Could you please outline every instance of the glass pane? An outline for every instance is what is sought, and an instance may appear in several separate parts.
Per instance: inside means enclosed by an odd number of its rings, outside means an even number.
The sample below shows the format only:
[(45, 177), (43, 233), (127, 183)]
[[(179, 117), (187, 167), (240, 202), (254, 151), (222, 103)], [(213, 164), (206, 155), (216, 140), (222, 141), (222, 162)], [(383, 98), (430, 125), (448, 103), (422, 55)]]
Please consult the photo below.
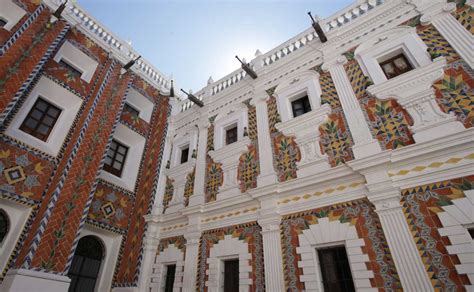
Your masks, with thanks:
[(35, 109), (31, 112), (31, 116), (36, 119), (39, 120), (40, 120), (43, 115), (44, 114), (40, 111), (36, 109)]
[(73, 258), (73, 259), (69, 273), (74, 274), (76, 275), (80, 273), (81, 266), (83, 262), (84, 258), (83, 257), (79, 255), (75, 255)]
[(39, 109), (39, 110), (44, 112), (48, 106), (48, 104), (44, 101), (42, 99), (38, 99), (36, 105), (35, 103), (35, 108)]
[(118, 153), (123, 154), (125, 154), (127, 150), (125, 147), (119, 146), (118, 151)]
[(100, 266), (101, 261), (99, 260), (87, 258), (84, 261), (81, 271), (81, 275), (84, 276), (94, 278), (96, 278), (99, 272)]
[(122, 164), (122, 163), (115, 161), (113, 165), (113, 169), (114, 168), (118, 170), (121, 170)]
[(37, 128), (37, 132), (38, 132), (43, 135), (47, 135), (50, 128), (44, 125), (40, 125), (38, 129)]
[(117, 146), (117, 143), (113, 140), (110, 146), (110, 149), (116, 150)]
[(59, 116), (60, 111), (58, 109), (51, 107), (48, 109), (48, 113), (51, 117), (56, 118), (57, 118), (58, 114)]
[(55, 120), (52, 118), (48, 116), (44, 116), (46, 117), (42, 120), (43, 124), (48, 125), (46, 126), (52, 127), (54, 124)]
[(28, 118), (25, 122), (25, 126), (31, 129), (35, 129), (37, 127), (38, 123), (36, 120)]
[(108, 156), (106, 156), (105, 160), (105, 164), (110, 165), (112, 164), (112, 159)]
[(408, 63), (407, 65), (406, 61), (404, 57), (400, 57), (396, 59), (395, 58), (394, 63), (395, 65), (398, 69), (403, 70), (407, 69), (408, 67)]
[(124, 160), (124, 156), (121, 154), (117, 154), (115, 158), (115, 160), (119, 162), (123, 162)]

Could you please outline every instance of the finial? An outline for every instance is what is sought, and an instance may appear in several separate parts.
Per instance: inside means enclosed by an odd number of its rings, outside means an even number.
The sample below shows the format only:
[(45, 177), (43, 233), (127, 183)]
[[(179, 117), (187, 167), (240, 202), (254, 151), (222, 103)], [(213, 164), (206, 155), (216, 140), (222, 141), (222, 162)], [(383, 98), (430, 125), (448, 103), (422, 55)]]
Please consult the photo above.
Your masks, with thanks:
[(209, 78), (207, 82), (208, 85), (212, 84), (213, 82), (214, 84), (214, 81), (212, 77), (213, 76), (209, 76)]
[(261, 51), (258, 49), (257, 49), (255, 53), (255, 57), (258, 57), (262, 55)]

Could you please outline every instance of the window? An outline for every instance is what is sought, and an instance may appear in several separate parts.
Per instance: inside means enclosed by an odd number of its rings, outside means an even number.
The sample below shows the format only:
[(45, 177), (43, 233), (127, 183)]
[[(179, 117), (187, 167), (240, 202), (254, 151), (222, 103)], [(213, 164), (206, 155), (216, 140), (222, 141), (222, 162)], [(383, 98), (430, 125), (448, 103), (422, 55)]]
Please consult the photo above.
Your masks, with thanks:
[(182, 164), (187, 162), (188, 161), (189, 151), (189, 146), (186, 147), (182, 149), (181, 148), (181, 152), (180, 163)]
[(311, 108), (308, 96), (307, 95), (303, 97), (293, 101), (291, 104), (292, 105), (293, 117), (297, 117), (311, 111)]
[(226, 129), (225, 139), (226, 145), (232, 144), (238, 140), (238, 130), (237, 125), (234, 125)]
[(338, 246), (336, 247), (332, 247), (317, 249), (317, 250), (322, 277), (324, 291), (339, 292), (337, 291), (344, 292), (355, 291), (350, 268), (346, 251), (344, 246)]
[(413, 67), (402, 52), (394, 57), (380, 63), (380, 65), (383, 71), (387, 78), (388, 79), (390, 79), (405, 73), (413, 69)]
[(51, 104), (45, 100), (43, 98), (39, 97), (21, 125), (19, 129), (43, 141), (46, 141), (54, 126), (61, 112), (59, 108)]
[(228, 260), (224, 261), (224, 292), (238, 292), (239, 290), (239, 261), (238, 259), (234, 259), (232, 260)]
[(114, 139), (112, 142), (108, 151), (103, 169), (106, 171), (119, 177), (121, 177), (122, 172), (128, 150), (128, 147), (122, 144)]
[(166, 267), (165, 286), (164, 292), (172, 292), (173, 290), (174, 283), (175, 279), (176, 265), (167, 265)]
[(139, 111), (128, 103), (125, 103), (123, 111), (129, 113), (133, 118), (137, 118), (139, 115)]
[(63, 58), (59, 61), (59, 65), (60, 64), (68, 69), (74, 76), (79, 77), (82, 75), (82, 72), (76, 68)]
[(6, 26), (7, 22), (8, 21), (0, 17), (0, 27), (4, 28), (2, 27)]
[(85, 236), (79, 240), (72, 262), (71, 267), (68, 273), (68, 277), (71, 278), (71, 283), (68, 292), (94, 291), (95, 286), (97, 281), (104, 252), (101, 242), (95, 236)]
[(3, 210), (0, 210), (0, 244), (2, 243), (6, 236), (9, 230), (9, 225), (8, 218), (6, 214)]

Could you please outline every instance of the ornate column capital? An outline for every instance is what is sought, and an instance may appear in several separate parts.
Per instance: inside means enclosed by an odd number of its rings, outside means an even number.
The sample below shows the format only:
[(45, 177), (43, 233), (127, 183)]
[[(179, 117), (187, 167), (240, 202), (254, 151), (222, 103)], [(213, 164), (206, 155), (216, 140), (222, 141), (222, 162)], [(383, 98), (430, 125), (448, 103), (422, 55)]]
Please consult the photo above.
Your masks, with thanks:
[(325, 62), (322, 64), (321, 68), (325, 71), (329, 71), (330, 69), (331, 68), (335, 66), (342, 66), (348, 62), (347, 58), (343, 55), (330, 55), (324, 57)]
[(421, 13), (423, 13), (423, 14), (420, 19), (421, 24), (424, 25), (429, 25), (435, 18), (440, 16), (440, 14), (449, 14), (456, 10), (456, 3), (452, 2), (448, 2), (450, 3), (444, 3), (444, 5), (436, 7), (436, 5), (434, 10), (432, 6)]

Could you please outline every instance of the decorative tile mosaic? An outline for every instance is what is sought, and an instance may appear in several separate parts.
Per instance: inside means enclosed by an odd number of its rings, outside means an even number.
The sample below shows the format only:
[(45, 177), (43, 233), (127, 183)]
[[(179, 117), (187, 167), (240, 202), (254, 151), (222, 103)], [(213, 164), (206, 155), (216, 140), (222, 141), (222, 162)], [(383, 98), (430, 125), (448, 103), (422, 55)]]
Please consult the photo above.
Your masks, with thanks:
[(253, 292), (257, 292), (265, 291), (263, 245), (261, 231), (261, 227), (255, 222), (205, 231), (202, 234), (198, 259), (198, 264), (197, 285), (196, 290), (205, 292), (209, 291), (205, 285), (208, 278), (205, 271), (208, 269), (207, 258), (209, 257), (211, 247), (223, 239), (225, 235), (232, 235), (232, 237), (245, 241), (248, 245), (249, 252), (252, 256), (251, 263), (252, 269), (251, 274), (252, 284), (250, 287), (249, 291)]
[(186, 239), (182, 236), (177, 236), (175, 237), (165, 238), (160, 240), (157, 250), (157, 255), (159, 255), (165, 249), (170, 245), (174, 245), (185, 254), (186, 252)]
[(172, 199), (174, 191), (174, 187), (173, 184), (174, 180), (173, 180), (168, 177), (166, 179), (166, 183), (165, 190), (163, 198), (163, 213), (164, 213)]
[(441, 207), (453, 204), (452, 200), (465, 197), (463, 191), (474, 189), (474, 176), (439, 182), (408, 189), (402, 191), (402, 201), (403, 209), (406, 218), (428, 274), (436, 291), (464, 291), (464, 286), (469, 284), (469, 280), (466, 275), (459, 275), (456, 270), (455, 265), (460, 262), (456, 255), (451, 255), (446, 251), (446, 246), (451, 245), (447, 237), (440, 236), (438, 229), (442, 227), (441, 223), (437, 216), (438, 212), (442, 211)]
[[(214, 162), (212, 158), (207, 154), (206, 161), (205, 188), (205, 203), (211, 202), (216, 200), (219, 187), (223, 184), (223, 177), (222, 164)], [(214, 150), (214, 125), (212, 124), (215, 118), (215, 116), (210, 119), (211, 124), (208, 129), (207, 146), (207, 152)]]
[(260, 170), (259, 165), (258, 144), (257, 125), (256, 110), (255, 106), (249, 104), (250, 99), (246, 104), (248, 108), (248, 128), (247, 133), (252, 143), (248, 147), (248, 151), (241, 155), (238, 170), (237, 176), (240, 182), (240, 189), (242, 193), (250, 189), (257, 187), (257, 178), (259, 174)]
[(133, 201), (129, 196), (129, 195), (117, 189), (103, 183), (99, 183), (89, 210), (88, 219), (94, 221), (107, 225), (121, 229), (126, 229), (128, 225), (128, 221), (133, 203)]
[(0, 157), (0, 191), (12, 195), (19, 195), (30, 199), (40, 201), (44, 190), (44, 189), (53, 170), (54, 166), (51, 162), (45, 161), (28, 152), (19, 149), (13, 146), (6, 144), (1, 144)]
[(434, 57), (442, 56), (446, 57), (448, 63), (459, 59), (459, 56), (456, 52), (441, 34), (437, 31), (433, 25), (423, 26), (419, 23), (419, 18), (416, 18), (411, 21), (412, 26), (416, 26), (418, 34), (423, 41), (428, 47), (428, 52)]
[(275, 126), (276, 123), (281, 122), (277, 108), (275, 97), (271, 96), (267, 102), (270, 134), (272, 141), (273, 161), (275, 170), (276, 170), (279, 181), (283, 182), (297, 177), (297, 164), (301, 159), (301, 154), (299, 148), (294, 139), (294, 137), (287, 137), (277, 130)]
[(189, 200), (190, 198), (193, 194), (194, 189), (195, 171), (195, 167), (192, 172), (187, 175), (184, 191), (184, 204), (186, 208), (189, 204)]
[(453, 1), (451, 0), (447, 2), (456, 2), (457, 6), (457, 8), (455, 12), (454, 13), (455, 18), (472, 34), (474, 34), (474, 9), (467, 4), (465, 0), (457, 0)]
[(374, 272), (374, 277), (371, 281), (372, 287), (380, 290), (378, 291), (401, 291), (401, 286), (400, 281), (379, 220), (378, 216), (374, 210), (374, 206), (364, 198), (359, 200), (306, 211), (284, 216), (281, 225), (281, 237), (286, 291), (296, 292), (305, 290), (304, 283), (300, 282), (300, 277), (302, 274), (302, 268), (298, 267), (298, 263), (301, 259), (296, 249), (299, 245), (299, 240), (298, 236), (303, 230), (308, 229), (310, 225), (317, 224), (319, 218), (328, 217), (330, 221), (339, 220), (342, 224), (347, 222), (356, 227), (359, 237), (364, 239), (365, 244), (364, 253), (368, 254), (369, 260), (366, 267)]
[(443, 79), (434, 84), (437, 100), (444, 112), (453, 112), (459, 120), (463, 123), (466, 128), (474, 127), (474, 72), (462, 59), (448, 64), (445, 69), (445, 74)]

